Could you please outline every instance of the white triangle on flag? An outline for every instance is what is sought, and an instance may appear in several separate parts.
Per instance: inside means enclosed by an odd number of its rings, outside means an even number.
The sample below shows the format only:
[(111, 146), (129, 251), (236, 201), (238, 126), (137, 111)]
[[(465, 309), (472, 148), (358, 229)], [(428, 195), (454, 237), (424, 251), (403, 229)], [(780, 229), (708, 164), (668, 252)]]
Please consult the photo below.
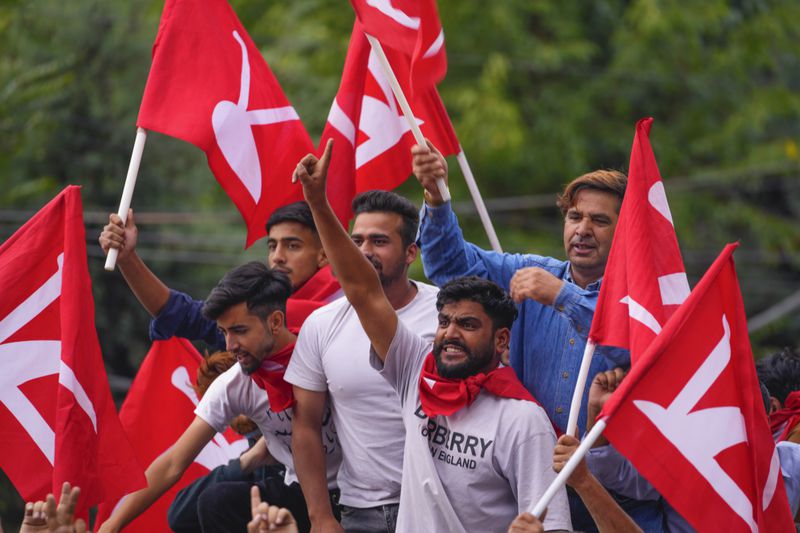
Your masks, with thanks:
[(423, 379), (427, 384), (432, 391), (436, 383), (436, 380), (430, 378), (424, 377), (423, 378)]

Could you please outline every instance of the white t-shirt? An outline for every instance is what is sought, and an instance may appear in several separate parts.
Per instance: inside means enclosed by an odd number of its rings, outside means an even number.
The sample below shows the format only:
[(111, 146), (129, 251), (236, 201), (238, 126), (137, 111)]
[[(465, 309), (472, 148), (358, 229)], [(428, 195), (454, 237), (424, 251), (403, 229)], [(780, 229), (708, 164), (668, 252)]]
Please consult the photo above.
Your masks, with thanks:
[[(399, 502), (402, 471), (403, 445), (405, 433), (400, 410), (400, 404), (395, 390), (370, 367), (369, 360), (370, 343), (354, 309), (346, 299), (341, 299), (314, 311), (303, 324), (285, 376), (286, 381), (308, 390), (329, 392), (334, 421), (342, 448), (343, 457), (337, 484), (341, 490), (340, 503), (359, 509)], [(437, 327), (435, 301), (439, 288), (415, 281), (418, 291), (412, 302), (397, 311), (400, 321), (427, 339), (432, 340)]]
[[(500, 397), (482, 389), (473, 404), (449, 416), (439, 416), (429, 419), (421, 409), (418, 384), (425, 357), (431, 350), (431, 343), (422, 339), (399, 322), (384, 365), (372, 350), (370, 362), (397, 391), (400, 397), (406, 432), (401, 498), (397, 526), (398, 533), (427, 531), (472, 532), (505, 532), (518, 513), (531, 510), (556, 476), (551, 465), (556, 440), (555, 433), (542, 408), (533, 402)], [(545, 530), (572, 530), (566, 492), (563, 488), (550, 503), (544, 524)]]
[[(242, 414), (252, 419), (262, 432), (271, 455), (286, 467), (285, 481), (287, 485), (297, 481), (291, 450), (291, 440), (292, 428), (291, 424), (292, 408), (276, 413), (270, 410), (267, 392), (259, 387), (250, 377), (242, 372), (240, 365), (238, 362), (213, 381), (197, 406), (195, 414), (217, 431), (222, 433), (234, 417)], [(337, 487), (336, 480), (338, 468), (341, 461), (341, 448), (337, 440), (335, 427), (332, 423), (330, 415), (326, 413), (322, 429), (322, 436), (326, 457), (328, 488), (332, 489)]]

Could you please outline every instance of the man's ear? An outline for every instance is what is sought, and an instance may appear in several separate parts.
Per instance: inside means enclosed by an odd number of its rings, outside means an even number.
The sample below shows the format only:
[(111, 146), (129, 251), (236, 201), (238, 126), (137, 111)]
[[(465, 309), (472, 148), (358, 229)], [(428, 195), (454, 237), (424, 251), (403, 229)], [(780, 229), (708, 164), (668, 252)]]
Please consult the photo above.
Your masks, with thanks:
[(267, 326), (272, 334), (274, 335), (284, 326), (285, 322), (285, 316), (284, 312), (279, 310), (274, 310), (267, 318)]
[(770, 415), (782, 409), (782, 405), (780, 401), (775, 397), (774, 396), (770, 396), (769, 403), (769, 409), (768, 414)]
[(495, 350), (498, 355), (501, 355), (508, 350), (510, 339), (510, 328), (498, 328), (495, 333)]
[(411, 243), (406, 249), (406, 256), (405, 261), (406, 265), (411, 265), (416, 259), (419, 253), (419, 248), (416, 243)]

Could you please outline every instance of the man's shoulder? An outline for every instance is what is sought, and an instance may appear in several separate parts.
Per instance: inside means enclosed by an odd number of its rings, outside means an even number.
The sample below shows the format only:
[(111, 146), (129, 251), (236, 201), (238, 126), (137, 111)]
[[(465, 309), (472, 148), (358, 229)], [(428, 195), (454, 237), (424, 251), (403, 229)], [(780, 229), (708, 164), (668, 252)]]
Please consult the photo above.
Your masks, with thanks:
[(308, 324), (315, 325), (327, 325), (332, 321), (336, 320), (336, 317), (344, 315), (351, 311), (352, 307), (346, 297), (342, 296), (318, 308), (311, 312), (304, 322), (303, 327)]
[(411, 280), (418, 289), (418, 293), (415, 299), (430, 300), (435, 300), (437, 296), (440, 289), (437, 286), (419, 281), (415, 280)]

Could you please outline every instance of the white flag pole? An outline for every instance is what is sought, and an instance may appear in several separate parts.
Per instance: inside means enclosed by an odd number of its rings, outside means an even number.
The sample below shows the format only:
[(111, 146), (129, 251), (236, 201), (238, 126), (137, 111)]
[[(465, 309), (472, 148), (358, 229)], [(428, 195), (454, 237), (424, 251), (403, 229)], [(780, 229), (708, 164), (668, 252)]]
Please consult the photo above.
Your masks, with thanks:
[(606, 426), (606, 419), (600, 419), (593, 427), (578, 447), (561, 471), (551, 483), (534, 508), (531, 513), (538, 518), (540, 518), (555, 495), (566, 483), (567, 478), (572, 474), (579, 463), (585, 456), (589, 449), (599, 437)]
[[(145, 129), (139, 127), (136, 134), (135, 141), (118, 211), (118, 216), (122, 219), (123, 225), (126, 223), (127, 216), (136, 182), (146, 139), (147, 133)], [(105, 270), (110, 271), (114, 270), (118, 254), (118, 250), (110, 247), (105, 264)]]
[(457, 156), (457, 160), (475, 205), (480, 218), (488, 237), (493, 250), (498, 253), (502, 253), (502, 249), (480, 192), (464, 152), (463, 147), (459, 146), (459, 152)]
[[(413, 113), (379, 41), (371, 35), (365, 33), (373, 51), (374, 51), (389, 82), (395, 97), (399, 104), (415, 138), (416, 143), (421, 146), (427, 146), (423, 135), (413, 115)], [(450, 201), (450, 196), (449, 191), (443, 178), (437, 178), (436, 181), (439, 191), (444, 201)]]
[(567, 427), (565, 432), (567, 435), (576, 436), (577, 423), (590, 365), (596, 346), (590, 339), (586, 344), (573, 395), (570, 409)]

